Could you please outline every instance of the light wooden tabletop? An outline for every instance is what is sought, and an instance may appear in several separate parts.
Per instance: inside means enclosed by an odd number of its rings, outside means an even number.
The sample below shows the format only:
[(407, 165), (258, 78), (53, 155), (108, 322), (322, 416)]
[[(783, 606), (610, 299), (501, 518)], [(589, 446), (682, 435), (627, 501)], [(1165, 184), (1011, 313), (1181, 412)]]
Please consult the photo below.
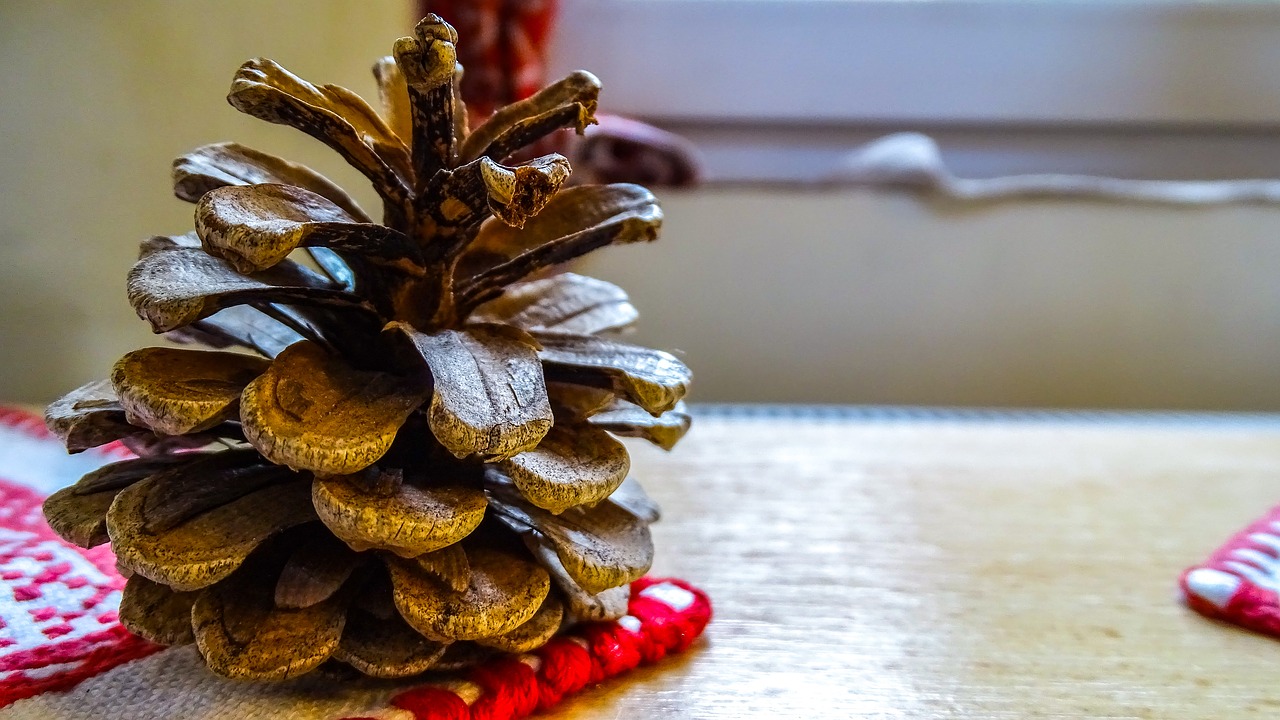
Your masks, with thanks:
[(1280, 421), (1114, 419), (1097, 422), (1065, 419), (975, 421), (702, 417), (673, 454), (636, 446), (634, 470), (666, 511), (654, 530), (659, 556), (653, 572), (684, 577), (710, 592), (717, 614), (704, 639), (686, 654), (571, 698), (553, 717), (576, 718), (1161, 718), (1280, 718), (1280, 643), (1195, 616), (1177, 601), (1177, 575), (1280, 499)]

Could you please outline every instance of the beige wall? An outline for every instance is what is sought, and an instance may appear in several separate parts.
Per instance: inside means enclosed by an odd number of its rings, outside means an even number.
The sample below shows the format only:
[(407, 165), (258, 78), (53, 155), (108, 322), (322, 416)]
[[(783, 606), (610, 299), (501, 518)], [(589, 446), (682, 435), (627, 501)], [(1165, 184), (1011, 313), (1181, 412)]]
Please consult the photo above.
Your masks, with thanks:
[(142, 237), (190, 230), (192, 206), (172, 198), (168, 172), (172, 158), (199, 144), (232, 139), (309, 164), (354, 190), (366, 191), (367, 183), (321, 144), (291, 129), (257, 121), (234, 110), (223, 100), (237, 66), (251, 56), (266, 55), (316, 82), (336, 82), (376, 98), (369, 68), (376, 57), (389, 53), (393, 39), (411, 30), (410, 3), (399, 0), (369, 2), (137, 0), (101, 3), (78, 0), (3, 0), (0, 4), (0, 248), (0, 399), (44, 401), (78, 383), (104, 375), (118, 355), (154, 338), (124, 300), (124, 277)]
[(1242, 207), (1196, 210), (1089, 202), (1021, 202), (976, 206), (926, 202), (906, 195), (847, 191), (809, 192), (733, 190), (667, 195), (665, 235), (655, 246), (606, 249), (590, 262), (592, 271), (627, 286), (643, 314), (639, 338), (684, 351), (695, 372), (695, 396), (705, 399), (829, 402), (1280, 409), (1280, 208)]
[[(1028, 202), (972, 207), (928, 203), (905, 195), (842, 191), (709, 190), (691, 194), (665, 193), (665, 237), (652, 247), (607, 249), (590, 266), (630, 288), (644, 316), (639, 337), (684, 351), (698, 376), (698, 399), (1280, 409), (1280, 239), (1280, 210), (1255, 207), (1191, 210), (1109, 204)], [(237, 64), (253, 54), (269, 55), (309, 78), (374, 92), (366, 67), (409, 27), (408, 2), (89, 2), (8, 0), (0, 6), (0, 219), (0, 399), (40, 401), (105, 372), (121, 352), (153, 338), (124, 302), (123, 277), (141, 237), (189, 230), (191, 208), (168, 195), (170, 158), (198, 144), (231, 138), (308, 163), (368, 197), (364, 182), (318, 143), (295, 132), (238, 115), (222, 99)]]

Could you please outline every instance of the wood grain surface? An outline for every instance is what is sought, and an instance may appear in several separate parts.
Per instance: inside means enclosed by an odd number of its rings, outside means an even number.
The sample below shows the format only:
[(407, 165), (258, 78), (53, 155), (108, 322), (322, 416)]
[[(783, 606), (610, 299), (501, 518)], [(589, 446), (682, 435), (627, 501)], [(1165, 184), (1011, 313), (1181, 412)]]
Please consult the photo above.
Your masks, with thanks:
[(1110, 422), (974, 422), (699, 418), (685, 442), (670, 455), (633, 443), (635, 472), (666, 511), (654, 530), (659, 555), (653, 572), (683, 577), (710, 591), (717, 614), (704, 639), (683, 655), (571, 698), (552, 718), (1209, 718), (1280, 717), (1280, 643), (1204, 620), (1179, 604), (1176, 575), (1280, 499), (1280, 422), (1147, 422), (1123, 418)]

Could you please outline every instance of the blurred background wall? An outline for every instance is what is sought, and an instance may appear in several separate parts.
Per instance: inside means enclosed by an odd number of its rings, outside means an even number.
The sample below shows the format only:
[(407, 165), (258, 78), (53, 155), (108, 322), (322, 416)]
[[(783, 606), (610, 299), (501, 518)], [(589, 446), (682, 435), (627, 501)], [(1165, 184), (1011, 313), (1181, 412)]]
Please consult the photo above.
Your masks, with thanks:
[(45, 402), (77, 384), (105, 375), (121, 353), (155, 339), (125, 300), (124, 281), (140, 240), (151, 235), (182, 233), (192, 228), (192, 206), (173, 198), (168, 174), (172, 158), (198, 145), (230, 139), (309, 164), (355, 192), (367, 190), (367, 182), (316, 141), (292, 129), (255, 120), (232, 109), (224, 99), (236, 68), (248, 57), (268, 55), (307, 78), (346, 85), (366, 96), (377, 97), (369, 68), (410, 25), (410, 4), (383, 0), (376, 2), (133, 0), (105, 4), (72, 0), (5, 0), (0, 9), (0, 189), (0, 399)]
[[(1079, 201), (1025, 201), (964, 206), (895, 192), (717, 187), (662, 194), (667, 218), (663, 239), (651, 246), (607, 249), (588, 261), (585, 269), (626, 286), (642, 312), (641, 339), (680, 352), (695, 370), (697, 400), (1250, 409), (1280, 409), (1280, 239), (1280, 209), (1255, 205), (1197, 209)], [(189, 230), (191, 207), (171, 197), (167, 170), (173, 156), (202, 143), (232, 139), (312, 165), (370, 202), (364, 181), (320, 144), (294, 131), (241, 116), (222, 100), (237, 64), (254, 55), (270, 56), (309, 80), (345, 85), (370, 98), (376, 94), (367, 69), (411, 23), (410, 2), (132, 0), (113, 4), (47, 0), (8, 0), (0, 8), (0, 233), (0, 399), (41, 402), (105, 372), (127, 350), (154, 339), (124, 301), (124, 276), (142, 237)]]
[(626, 286), (642, 313), (639, 335), (652, 344), (683, 349), (695, 369), (698, 397), (780, 401), (1093, 407), (1280, 409), (1280, 237), (1280, 209), (1242, 206), (1192, 210), (1145, 205), (1068, 201), (1020, 201), (976, 206), (926, 201), (904, 194), (845, 191), (719, 190), (664, 197), (664, 238), (652, 246), (612, 248), (589, 259), (589, 270)]

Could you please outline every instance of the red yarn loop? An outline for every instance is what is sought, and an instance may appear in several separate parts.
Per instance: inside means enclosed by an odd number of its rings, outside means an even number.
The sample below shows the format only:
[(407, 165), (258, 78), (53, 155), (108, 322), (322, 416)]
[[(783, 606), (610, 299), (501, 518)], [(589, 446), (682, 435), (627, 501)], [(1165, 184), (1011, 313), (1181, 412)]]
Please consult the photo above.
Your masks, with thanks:
[(471, 707), (471, 720), (503, 720), (528, 716), (537, 709), (540, 695), (537, 675), (530, 666), (512, 657), (506, 657), (472, 670), (468, 678), (485, 689), (485, 693)]
[(585, 627), (580, 632), (581, 636), (586, 639), (593, 658), (593, 679), (598, 681), (627, 671), (637, 666), (641, 659), (640, 645), (644, 639), (642, 635), (626, 632), (616, 623), (596, 623)]
[(544, 710), (558, 704), (563, 697), (580, 691), (590, 682), (592, 669), (591, 656), (586, 649), (577, 643), (566, 638), (554, 638), (535, 653), (543, 661), (538, 674), (540, 696), (538, 709)]

